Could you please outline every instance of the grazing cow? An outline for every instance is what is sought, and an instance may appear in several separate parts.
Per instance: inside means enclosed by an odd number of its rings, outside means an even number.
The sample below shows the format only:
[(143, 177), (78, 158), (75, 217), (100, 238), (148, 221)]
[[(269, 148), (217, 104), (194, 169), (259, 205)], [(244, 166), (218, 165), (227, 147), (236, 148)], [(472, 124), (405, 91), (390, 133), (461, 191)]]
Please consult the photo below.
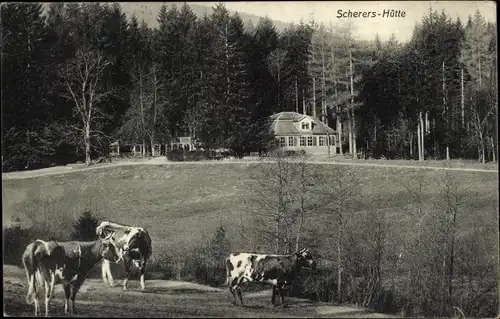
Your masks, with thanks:
[[(141, 227), (135, 227), (117, 224), (107, 221), (103, 221), (96, 229), (97, 235), (101, 237), (106, 236), (110, 234), (114, 234), (118, 250), (121, 255), (124, 262), (125, 276), (123, 283), (123, 290), (127, 290), (127, 285), (129, 276), (132, 266), (139, 269), (141, 274), (140, 279), (141, 289), (145, 290), (145, 283), (144, 276), (147, 262), (152, 253), (151, 239), (147, 231)], [(110, 286), (113, 286), (113, 279), (110, 268), (110, 264), (108, 260), (104, 260), (102, 266), (102, 276), (104, 283), (108, 282)]]
[(238, 295), (241, 305), (243, 305), (241, 285), (246, 282), (259, 282), (273, 285), (272, 298), (272, 304), (275, 305), (276, 294), (279, 293), (281, 300), (283, 306), (285, 290), (289, 288), (296, 275), (300, 272), (301, 268), (307, 268), (314, 269), (316, 266), (316, 262), (312, 257), (308, 249), (305, 248), (293, 254), (287, 255), (272, 255), (248, 253), (232, 253), (226, 260), (227, 281), (229, 289), (233, 296), (234, 300), (233, 304), (236, 304), (236, 298), (235, 291)]
[(78, 241), (62, 242), (37, 240), (27, 245), (22, 257), (23, 264), (26, 272), (29, 286), (26, 301), (29, 305), (34, 302), (35, 306), (35, 316), (39, 313), (41, 313), (38, 299), (37, 284), (44, 285), (45, 291), (45, 315), (48, 316), (49, 310), (49, 301), (52, 296), (55, 284), (63, 284), (65, 295), (65, 313), (69, 313), (69, 302), (70, 296), (72, 301), (72, 310), (75, 314), (75, 298), (78, 291), (91, 269), (104, 258), (113, 262), (117, 262), (120, 257), (114, 245), (114, 240), (110, 237), (89, 242)]

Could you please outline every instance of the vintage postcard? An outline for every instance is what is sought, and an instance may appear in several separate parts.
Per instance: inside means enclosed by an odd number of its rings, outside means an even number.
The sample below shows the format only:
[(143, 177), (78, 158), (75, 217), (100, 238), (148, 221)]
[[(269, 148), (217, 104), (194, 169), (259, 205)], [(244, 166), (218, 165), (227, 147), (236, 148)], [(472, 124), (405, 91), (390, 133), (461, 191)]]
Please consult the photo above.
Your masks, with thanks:
[(252, 1), (244, 2), (13, 2), (1, 4), (3, 281), (5, 316), (166, 317), (482, 317), (498, 317), (500, 312), (499, 273), (498, 77), (496, 1)]

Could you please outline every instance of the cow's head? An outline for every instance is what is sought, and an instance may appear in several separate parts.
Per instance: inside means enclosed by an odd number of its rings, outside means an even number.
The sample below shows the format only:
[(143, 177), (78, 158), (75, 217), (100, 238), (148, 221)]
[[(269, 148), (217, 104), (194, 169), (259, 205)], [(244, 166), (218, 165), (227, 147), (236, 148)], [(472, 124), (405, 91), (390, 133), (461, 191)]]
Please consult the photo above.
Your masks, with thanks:
[(109, 224), (109, 222), (103, 221), (96, 229), (96, 233), (98, 237), (102, 239), (109, 235), (112, 231), (111, 230), (107, 228)]
[(122, 257), (120, 253), (118, 251), (113, 234), (113, 233), (108, 234), (105, 238), (101, 239), (102, 245), (101, 254), (102, 258), (106, 259), (114, 263), (118, 262), (120, 261)]
[(317, 264), (310, 253), (309, 248), (304, 248), (295, 253), (297, 257), (298, 264), (302, 267), (306, 268), (315, 269)]

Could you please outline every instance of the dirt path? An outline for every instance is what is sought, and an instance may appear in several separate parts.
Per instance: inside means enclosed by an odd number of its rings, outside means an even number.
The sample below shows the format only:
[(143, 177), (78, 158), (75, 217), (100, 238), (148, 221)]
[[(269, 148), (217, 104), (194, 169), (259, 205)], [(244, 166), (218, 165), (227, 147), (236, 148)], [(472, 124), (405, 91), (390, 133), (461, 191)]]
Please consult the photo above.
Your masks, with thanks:
[[(335, 306), (324, 303), (316, 303), (302, 299), (288, 297), (285, 301), (286, 307), (272, 307), (270, 303), (271, 291), (267, 290), (257, 293), (244, 293), (246, 307), (238, 307), (231, 304), (230, 296), (226, 289), (218, 289), (188, 282), (161, 280), (146, 281), (146, 290), (140, 292), (138, 282), (134, 280), (130, 281), (129, 291), (123, 292), (120, 286), (112, 287), (105, 285), (98, 279), (87, 279), (77, 297), (76, 303), (78, 311), (77, 317), (133, 317), (138, 315), (142, 317), (238, 317), (254, 318), (273, 317), (314, 317), (387, 318), (392, 316), (372, 312), (368, 309), (345, 306)], [(27, 305), (25, 299), (27, 288), (26, 278), (22, 269), (15, 266), (4, 265), (4, 314), (9, 316), (32, 315), (33, 305)], [(62, 316), (64, 297), (62, 287), (59, 285), (55, 288), (50, 310), (52, 316)]]
[[(103, 164), (99, 164), (94, 166), (86, 167), (82, 164), (77, 164), (47, 168), (37, 170), (2, 173), (2, 179), (5, 180), (32, 178), (42, 176), (56, 175), (68, 173), (77, 172), (114, 167), (137, 165), (213, 165), (236, 164), (247, 164), (272, 163), (272, 161), (266, 160), (230, 160), (208, 161), (174, 162), (166, 160), (165, 157), (161, 157), (148, 160), (131, 162), (119, 162)], [(367, 167), (402, 168), (413, 169), (445, 170), (452, 171), (481, 172), (498, 174), (498, 170), (490, 169), (467, 168), (459, 167), (446, 167), (426, 166), (394, 164), (381, 164), (357, 162), (337, 162), (333, 161), (329, 162), (323, 161), (313, 160), (307, 162), (311, 164), (324, 165), (362, 166)]]

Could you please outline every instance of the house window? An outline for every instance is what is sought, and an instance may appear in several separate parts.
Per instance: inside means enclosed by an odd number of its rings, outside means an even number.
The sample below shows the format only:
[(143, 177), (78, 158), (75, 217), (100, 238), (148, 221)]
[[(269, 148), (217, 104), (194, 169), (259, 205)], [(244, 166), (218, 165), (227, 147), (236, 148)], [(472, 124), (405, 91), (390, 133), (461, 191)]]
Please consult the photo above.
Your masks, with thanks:
[(172, 148), (173, 150), (177, 150), (178, 146), (177, 148), (177, 144), (173, 144)]
[(317, 137), (315, 136), (313, 136), (313, 146), (317, 146)]
[(314, 137), (311, 136), (307, 137), (307, 146), (313, 146), (313, 138)]
[(288, 146), (291, 147), (295, 146), (295, 138), (293, 137), (288, 137)]
[(307, 122), (303, 122), (301, 125), (302, 130), (309, 130), (309, 123)]
[(286, 141), (285, 137), (280, 137), (280, 147), (286, 147)]
[(300, 138), (300, 146), (306, 146), (306, 138), (302, 136)]
[(325, 138), (324, 136), (320, 136), (319, 139), (319, 146), (324, 146), (325, 144)]

